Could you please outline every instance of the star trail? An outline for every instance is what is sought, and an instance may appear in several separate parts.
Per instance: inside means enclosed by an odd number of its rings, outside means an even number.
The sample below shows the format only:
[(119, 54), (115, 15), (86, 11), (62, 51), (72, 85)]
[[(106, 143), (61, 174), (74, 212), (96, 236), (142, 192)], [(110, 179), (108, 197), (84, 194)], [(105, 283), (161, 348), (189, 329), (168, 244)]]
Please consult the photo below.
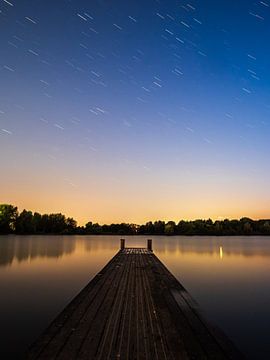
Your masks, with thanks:
[(1, 0), (0, 5), (0, 163), (1, 167), (0, 186), (1, 201), (42, 212), (62, 212), (84, 222), (90, 220), (102, 222), (141, 222), (158, 219), (170, 220), (202, 218), (238, 218), (244, 216), (259, 218), (269, 217), (270, 190), (268, 184), (270, 173), (269, 161), (270, 107), (270, 49), (269, 45), (270, 21), (270, 1), (195, 0), (191, 1), (81, 1)]

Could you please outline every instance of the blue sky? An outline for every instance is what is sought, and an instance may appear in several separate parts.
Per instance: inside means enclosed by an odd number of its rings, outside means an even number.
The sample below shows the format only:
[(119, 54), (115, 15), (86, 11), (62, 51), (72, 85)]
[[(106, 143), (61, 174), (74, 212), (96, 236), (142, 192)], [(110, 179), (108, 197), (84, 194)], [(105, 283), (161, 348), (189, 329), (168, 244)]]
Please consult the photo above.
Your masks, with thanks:
[(83, 222), (90, 218), (101, 222), (128, 221), (140, 222), (155, 218), (172, 219), (206, 217), (269, 217), (270, 190), (267, 184), (270, 172), (268, 162), (270, 121), (269, 67), (270, 51), (268, 44), (270, 12), (270, 1), (138, 1), (134, 2), (116, 1), (112, 4), (105, 1), (14, 1), (0, 1), (1, 32), (0, 85), (0, 146), (2, 174), (0, 200), (40, 211), (62, 211), (77, 218)]

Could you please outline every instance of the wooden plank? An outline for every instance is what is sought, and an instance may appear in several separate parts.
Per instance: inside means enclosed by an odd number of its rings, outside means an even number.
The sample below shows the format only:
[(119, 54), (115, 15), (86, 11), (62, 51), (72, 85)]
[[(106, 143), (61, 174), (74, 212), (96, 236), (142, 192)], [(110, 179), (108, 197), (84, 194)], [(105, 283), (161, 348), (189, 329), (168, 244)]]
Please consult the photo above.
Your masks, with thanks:
[(142, 271), (142, 282), (144, 293), (145, 305), (148, 319), (147, 323), (149, 324), (148, 329), (150, 336), (150, 347), (152, 344), (154, 350), (152, 358), (157, 359), (162, 359), (166, 360), (170, 357), (168, 354), (167, 348), (164, 342), (163, 336), (162, 335), (160, 322), (157, 317), (157, 313), (152, 296), (151, 290), (150, 289), (149, 280), (147, 276), (147, 263), (145, 262), (145, 258), (144, 254), (140, 254), (140, 264)]
[[(115, 272), (113, 271), (117, 265), (125, 257), (119, 251), (108, 263), (88, 284), (65, 308), (56, 318), (41, 336), (33, 344), (29, 350), (27, 357), (29, 359), (42, 359), (42, 351), (46, 349), (46, 353), (48, 350), (48, 346), (56, 336), (59, 338), (63, 331), (63, 337), (66, 341), (67, 336), (66, 332), (70, 332), (73, 328), (73, 324), (76, 324), (76, 320), (81, 317), (85, 310), (85, 309), (89, 307), (93, 299), (107, 280), (108, 277), (115, 276)], [(61, 346), (63, 342), (59, 341), (58, 345)], [(55, 351), (55, 357), (57, 352)]]
[[(155, 255), (151, 255), (156, 264), (159, 274), (159, 278), (165, 282), (171, 294), (178, 306), (178, 311), (182, 312), (194, 334), (194, 336), (201, 345), (206, 355), (207, 359), (241, 359), (243, 357), (228, 338), (219, 330), (204, 318), (197, 304), (186, 290)], [(173, 307), (171, 304), (171, 310)]]
[(156, 278), (154, 274), (156, 270), (153, 262), (151, 257), (144, 255), (147, 266), (148, 271), (147, 276), (150, 282), (150, 287), (152, 295), (153, 300), (155, 304), (155, 309), (156, 315), (159, 320), (164, 343), (166, 344), (167, 350), (169, 353), (169, 357), (173, 359), (175, 358), (188, 359), (188, 358), (183, 341), (182, 336), (179, 336), (179, 333), (175, 327), (174, 320), (171, 315), (167, 308), (167, 304), (163, 295), (163, 285), (160, 280)]
[(137, 256), (137, 263), (136, 290), (136, 294), (137, 314), (136, 318), (137, 322), (136, 324), (137, 342), (137, 349), (136, 353), (138, 359), (147, 359), (145, 360), (151, 359), (149, 346), (148, 339), (147, 324), (146, 317), (144, 313), (144, 297), (145, 295), (142, 288), (141, 273), (139, 258)]
[(80, 323), (76, 332), (70, 335), (66, 345), (62, 350), (61, 354), (58, 358), (62, 359), (68, 359), (69, 357), (79, 359), (84, 358), (84, 355), (89, 347), (89, 358), (96, 356), (101, 338), (103, 334), (105, 325), (107, 320), (110, 315), (113, 304), (118, 293), (123, 285), (125, 279), (128, 263), (125, 256), (123, 256), (123, 261), (117, 272), (117, 276), (113, 278), (112, 282), (108, 281), (104, 286), (104, 291), (99, 293), (96, 297), (95, 301), (85, 314)]
[(119, 337), (118, 351), (116, 352), (117, 358), (121, 358), (123, 359), (131, 357), (135, 358), (136, 342), (137, 335), (136, 332), (136, 281), (137, 255), (135, 254), (132, 258), (132, 266), (131, 273), (130, 286), (127, 291), (125, 303), (125, 312), (123, 312), (120, 325), (118, 339)]
[(150, 248), (126, 248), (122, 245), (122, 249), (64, 310), (55, 320), (44, 334), (29, 351), (27, 359), (56, 359), (60, 360), (81, 359), (133, 359), (139, 360), (208, 359), (212, 360), (235, 359), (243, 358), (229, 340), (206, 321), (201, 314), (196, 304), (184, 288), (154, 254)]
[[(127, 292), (129, 289), (130, 280), (132, 276), (133, 264), (134, 258), (134, 254), (131, 253), (129, 256), (129, 261), (127, 261), (128, 267), (127, 265), (127, 270), (125, 275), (125, 279), (122, 280), (121, 287), (115, 299), (110, 315), (106, 324), (104, 333), (100, 342), (96, 358), (99, 359), (104, 359), (115, 358), (114, 350), (114, 346), (117, 339), (118, 330), (121, 317), (121, 312), (122, 312), (125, 300), (125, 296), (127, 296)], [(89, 354), (88, 347), (85, 348), (85, 354)]]

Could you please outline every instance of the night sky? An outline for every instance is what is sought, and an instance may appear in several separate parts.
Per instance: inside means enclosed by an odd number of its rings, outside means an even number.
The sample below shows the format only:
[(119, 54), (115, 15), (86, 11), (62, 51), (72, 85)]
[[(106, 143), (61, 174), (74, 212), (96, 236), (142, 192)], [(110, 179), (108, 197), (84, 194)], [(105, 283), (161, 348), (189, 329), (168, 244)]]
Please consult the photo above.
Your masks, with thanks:
[(101, 222), (143, 222), (156, 219), (173, 220), (211, 217), (215, 219), (248, 217), (257, 218), (270, 218), (269, 156), (270, 114), (270, 1), (240, 0), (145, 1), (11, 0), (0, 0), (0, 202), (9, 203), (40, 212), (61, 212), (76, 219), (82, 224), (89, 220)]

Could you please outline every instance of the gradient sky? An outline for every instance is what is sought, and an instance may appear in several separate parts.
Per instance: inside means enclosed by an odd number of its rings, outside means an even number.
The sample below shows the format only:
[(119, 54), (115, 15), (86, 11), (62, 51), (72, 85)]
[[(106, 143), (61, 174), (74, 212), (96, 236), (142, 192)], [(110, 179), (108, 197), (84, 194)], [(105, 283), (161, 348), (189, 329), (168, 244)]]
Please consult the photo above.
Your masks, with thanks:
[(270, 218), (269, 156), (270, 114), (270, 1), (228, 0), (152, 1), (104, 1), (0, 0), (0, 201), (41, 212), (61, 212), (83, 223), (89, 220), (105, 223), (125, 221), (139, 223), (157, 219), (172, 220), (202, 218), (238, 218), (244, 216), (255, 218)]

